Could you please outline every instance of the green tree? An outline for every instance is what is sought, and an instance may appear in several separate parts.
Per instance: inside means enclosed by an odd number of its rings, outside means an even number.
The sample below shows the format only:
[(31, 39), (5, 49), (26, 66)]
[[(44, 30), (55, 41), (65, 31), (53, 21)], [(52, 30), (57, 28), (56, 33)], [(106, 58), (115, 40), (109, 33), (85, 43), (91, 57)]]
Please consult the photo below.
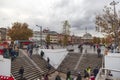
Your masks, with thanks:
[(28, 28), (28, 24), (26, 23), (25, 23), (16, 22), (12, 24), (12, 28), (8, 28), (8, 36), (10, 36), (12, 40), (28, 40), (30, 36), (31, 38), (33, 35), (33, 31), (32, 30)]
[(63, 42), (63, 46), (67, 46), (68, 42), (68, 36), (66, 35), (64, 35)]
[(71, 25), (69, 24), (68, 20), (65, 20), (63, 23), (63, 34), (66, 35), (70, 35), (70, 29)]
[(50, 43), (50, 35), (49, 33), (46, 37), (46, 42), (48, 46)]

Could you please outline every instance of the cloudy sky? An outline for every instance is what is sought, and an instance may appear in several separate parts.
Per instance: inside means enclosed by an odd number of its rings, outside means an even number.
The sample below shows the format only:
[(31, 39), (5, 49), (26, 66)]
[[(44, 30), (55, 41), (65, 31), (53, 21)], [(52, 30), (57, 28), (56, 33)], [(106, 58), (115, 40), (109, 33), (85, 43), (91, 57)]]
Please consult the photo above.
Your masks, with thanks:
[[(93, 35), (101, 36), (101, 35), (97, 33), (99, 32), (95, 32), (95, 23), (94, 25), (95, 19), (95, 15), (100, 14), (102, 11), (105, 5), (110, 5), (108, 4), (114, 0), (0, 0), (0, 27), (11, 27), (11, 24), (15, 22), (25, 22), (29, 24), (29, 28), (33, 29), (34, 30), (39, 30), (39, 29), (36, 25), (42, 26), (44, 28), (48, 28), (51, 30), (53, 30), (59, 32), (59, 33), (63, 31), (62, 30), (63, 21), (68, 20), (71, 26), (71, 34), (73, 34), (81, 36), (85, 33), (85, 29), (87, 26), (87, 32), (91, 33)], [(120, 3), (119, 3), (116, 8), (120, 7)], [(120, 0), (115, 0), (119, 2), (120, 2)]]

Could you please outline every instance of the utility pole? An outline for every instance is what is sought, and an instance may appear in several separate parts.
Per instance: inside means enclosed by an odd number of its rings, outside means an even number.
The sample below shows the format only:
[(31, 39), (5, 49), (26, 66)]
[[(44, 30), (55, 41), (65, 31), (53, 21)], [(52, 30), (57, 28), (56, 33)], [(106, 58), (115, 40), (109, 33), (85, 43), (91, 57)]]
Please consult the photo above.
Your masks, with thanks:
[(40, 41), (42, 47), (42, 26), (36, 25), (36, 26), (40, 28)]

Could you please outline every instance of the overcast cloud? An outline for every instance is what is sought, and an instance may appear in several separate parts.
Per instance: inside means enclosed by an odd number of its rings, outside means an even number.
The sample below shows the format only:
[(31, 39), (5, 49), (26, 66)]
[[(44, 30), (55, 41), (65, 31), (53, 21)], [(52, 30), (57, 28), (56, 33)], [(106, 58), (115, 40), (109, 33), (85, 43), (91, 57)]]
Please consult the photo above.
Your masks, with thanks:
[[(87, 26), (87, 32), (91, 33), (92, 35), (96, 35), (97, 32), (95, 32), (95, 23), (94, 25), (95, 19), (95, 15), (101, 13), (104, 6), (109, 4), (113, 0), (0, 0), (0, 27), (10, 27), (12, 23), (17, 22), (24, 22), (28, 23), (30, 28), (34, 30), (39, 30), (39, 28), (34, 25), (39, 25), (44, 27), (42, 28), (48, 28), (51, 30), (57, 31), (58, 32), (62, 32), (62, 29), (63, 21), (68, 20), (71, 26), (71, 34), (82, 35), (85, 33), (85, 29)], [(117, 6), (117, 10), (119, 6), (120, 8), (120, 3)], [(120, 0), (115, 0), (119, 2)], [(99, 33), (98, 36), (100, 35)]]

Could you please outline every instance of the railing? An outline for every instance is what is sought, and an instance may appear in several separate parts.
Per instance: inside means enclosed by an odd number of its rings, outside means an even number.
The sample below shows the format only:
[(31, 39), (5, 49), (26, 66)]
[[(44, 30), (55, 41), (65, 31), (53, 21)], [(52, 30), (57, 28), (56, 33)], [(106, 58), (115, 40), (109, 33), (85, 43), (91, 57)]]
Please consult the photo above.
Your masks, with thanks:
[(105, 68), (101, 68), (99, 71), (99, 72), (96, 77), (95, 80), (120, 80), (120, 75), (119, 77), (120, 73), (120, 70), (110, 69)]

